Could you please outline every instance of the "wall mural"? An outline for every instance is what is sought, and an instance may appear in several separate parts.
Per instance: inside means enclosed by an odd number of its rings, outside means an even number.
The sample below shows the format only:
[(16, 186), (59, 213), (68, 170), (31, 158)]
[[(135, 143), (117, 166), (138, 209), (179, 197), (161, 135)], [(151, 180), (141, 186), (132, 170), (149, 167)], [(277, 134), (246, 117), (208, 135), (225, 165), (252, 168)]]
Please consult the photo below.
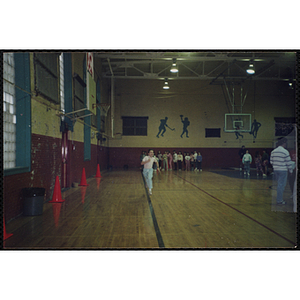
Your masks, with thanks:
[(187, 127), (190, 125), (190, 122), (186, 116), (183, 120), (183, 115), (180, 115), (181, 121), (183, 124), (183, 131), (180, 137), (183, 138), (184, 133), (186, 133), (186, 137), (189, 138), (188, 133)]
[(168, 117), (165, 117), (165, 119), (161, 119), (160, 122), (159, 128), (158, 128), (159, 130), (158, 135), (157, 133), (156, 137), (159, 138), (160, 133), (163, 138), (165, 131), (166, 133), (166, 127), (173, 131), (176, 129), (174, 128), (170, 128), (167, 124)]
[(252, 134), (254, 138), (254, 140), (257, 136), (258, 131), (261, 126), (261, 123), (257, 122), (255, 118), (254, 120), (251, 127), (251, 132), (248, 133), (251, 134)]
[[(157, 135), (156, 136), (158, 139), (160, 135), (161, 136), (164, 137), (164, 133), (166, 132), (166, 128), (168, 128), (173, 131), (175, 130), (175, 128), (171, 128), (167, 123), (168, 119), (168, 117), (165, 117), (165, 119), (161, 119), (160, 122), (160, 124), (158, 130), (159, 130)], [(188, 133), (188, 129), (187, 129), (190, 124), (190, 122), (188, 119), (188, 117), (183, 118), (183, 115), (180, 115), (181, 121), (183, 124), (183, 130), (180, 136), (182, 139), (184, 135), (185, 134), (187, 138), (189, 138)], [(254, 136), (254, 140), (257, 136), (258, 131), (261, 126), (261, 123), (257, 122), (256, 119), (255, 119), (252, 124), (251, 128), (251, 132), (248, 133)], [(235, 131), (236, 139), (243, 138), (243, 136), (239, 131)], [(239, 130), (239, 128), (237, 125), (236, 129)]]
[[(238, 131), (236, 131), (235, 134), (236, 135), (236, 139), (239, 139), (239, 137), (243, 138), (243, 135)], [(238, 125), (236, 129), (239, 130), (239, 129)]]

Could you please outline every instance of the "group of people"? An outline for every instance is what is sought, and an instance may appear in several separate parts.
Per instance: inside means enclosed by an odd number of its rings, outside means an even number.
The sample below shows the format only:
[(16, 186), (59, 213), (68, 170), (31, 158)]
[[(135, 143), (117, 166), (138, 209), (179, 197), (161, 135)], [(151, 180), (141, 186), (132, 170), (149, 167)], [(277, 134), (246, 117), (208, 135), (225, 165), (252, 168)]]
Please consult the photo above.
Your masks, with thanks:
[[(254, 160), (255, 163), (257, 176), (261, 175), (266, 178), (268, 174), (269, 156), (266, 149), (265, 150), (264, 148), (262, 156), (259, 151), (256, 151), (255, 155)], [(239, 150), (240, 164), (240, 171), (243, 171), (242, 164), (244, 168), (244, 174), (249, 176), (250, 174), (250, 166), (253, 160), (251, 154), (250, 154), (248, 149), (245, 148), (245, 146), (241, 146), (243, 147)]]
[(149, 149), (147, 154), (144, 150), (140, 157), (142, 168), (143, 175), (145, 179), (146, 183), (146, 187), (149, 191), (149, 195), (152, 195), (153, 182), (152, 184), (153, 172), (154, 170), (159, 172), (162, 171), (175, 170), (182, 171), (180, 170), (193, 171), (202, 171), (202, 156), (200, 152), (194, 151), (194, 153), (184, 152), (183, 155), (181, 151), (176, 152), (174, 149), (172, 155), (170, 151), (165, 151), (164, 155), (159, 150), (156, 157), (153, 149)]
[[(257, 150), (254, 157), (257, 175), (258, 177), (261, 173), (263, 177), (267, 177), (269, 163), (273, 168), (274, 179), (278, 181), (276, 201), (277, 205), (283, 205), (287, 203), (283, 200), (283, 193), (288, 179), (293, 196), (295, 196), (296, 160), (297, 156), (295, 147), (290, 152), (286, 149), (287, 145), (287, 138), (283, 138), (277, 141), (277, 146), (271, 153), (270, 158), (265, 148), (262, 155)], [(153, 170), (159, 171), (157, 172), (171, 170), (202, 171), (202, 156), (200, 152), (194, 151), (194, 153), (187, 152), (183, 153), (180, 151), (173, 150), (173, 154), (169, 151), (165, 151), (163, 155), (159, 150), (156, 156), (153, 149), (149, 149), (147, 155), (146, 151), (143, 151), (140, 158), (144, 177), (146, 182), (146, 186), (149, 190), (150, 196), (152, 193), (152, 186)], [(248, 150), (244, 146), (239, 150), (240, 164), (240, 171), (244, 165), (244, 175), (250, 175), (250, 166), (252, 162), (252, 157)]]
[[(277, 141), (276, 148), (272, 151), (270, 157), (265, 149), (262, 155), (257, 150), (254, 158), (256, 168), (256, 172), (258, 177), (261, 173), (263, 177), (267, 177), (268, 173), (268, 165), (272, 166), (274, 178), (277, 182), (277, 188), (276, 205), (283, 205), (287, 202), (283, 200), (283, 194), (288, 180), (292, 194), (291, 199), (295, 192), (294, 190), (296, 174), (296, 156), (297, 156), (295, 147), (289, 151), (287, 149), (287, 138), (282, 138)], [(250, 175), (250, 166), (252, 162), (252, 157), (247, 148), (246, 150), (244, 145), (239, 151), (240, 163), (240, 169), (242, 172), (242, 164), (244, 167), (244, 175)]]
[[(176, 150), (173, 150), (173, 153), (167, 150), (162, 154), (161, 151), (157, 151), (157, 156), (153, 150), (153, 156), (157, 161), (159, 165), (153, 164), (154, 169), (158, 168), (162, 171), (170, 171), (174, 170), (183, 171), (181, 170), (189, 171), (202, 172), (202, 157), (201, 153), (196, 151), (186, 152), (182, 153), (181, 151), (176, 152)], [(142, 161), (146, 155), (146, 151), (143, 151), (141, 155), (140, 160)]]

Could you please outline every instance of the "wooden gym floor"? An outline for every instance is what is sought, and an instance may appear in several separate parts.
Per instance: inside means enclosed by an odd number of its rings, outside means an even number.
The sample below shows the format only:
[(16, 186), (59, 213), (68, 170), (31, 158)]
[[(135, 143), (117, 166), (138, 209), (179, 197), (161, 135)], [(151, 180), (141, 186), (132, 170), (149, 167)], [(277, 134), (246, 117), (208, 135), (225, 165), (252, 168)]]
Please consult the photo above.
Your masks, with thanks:
[[(205, 170), (201, 172), (171, 171), (154, 174), (153, 183), (153, 194), (149, 196), (140, 170), (116, 170), (118, 171), (102, 172), (102, 179), (91, 178), (87, 179), (88, 187), (73, 188), (61, 193), (64, 203), (45, 203), (43, 215), (37, 216), (22, 216), (6, 224), (6, 232), (14, 234), (4, 242), (3, 249), (129, 249), (136, 248), (140, 249), (211, 248), (239, 248), (296, 248), (296, 213), (272, 210), (272, 178), (256, 179), (256, 171), (253, 177), (244, 178), (239, 171), (229, 170)], [(285, 193), (285, 198), (290, 198), (288, 184)]]

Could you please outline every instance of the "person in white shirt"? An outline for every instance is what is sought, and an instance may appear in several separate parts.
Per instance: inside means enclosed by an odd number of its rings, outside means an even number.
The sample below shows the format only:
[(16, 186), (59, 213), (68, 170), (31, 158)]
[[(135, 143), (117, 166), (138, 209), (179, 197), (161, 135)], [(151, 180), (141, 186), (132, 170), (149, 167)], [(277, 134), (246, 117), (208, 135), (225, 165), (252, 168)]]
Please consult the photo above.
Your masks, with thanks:
[(194, 164), (195, 166), (194, 171), (197, 171), (197, 151), (195, 150), (193, 155), (194, 157)]
[(250, 174), (250, 165), (252, 162), (252, 156), (250, 155), (248, 150), (246, 150), (246, 152), (243, 157), (242, 159), (242, 163), (244, 164), (245, 173), (244, 171), (245, 176), (247, 172), (248, 177)]
[(278, 183), (277, 188), (277, 205), (283, 205), (287, 203), (283, 200), (283, 194), (287, 181), (288, 172), (292, 173), (294, 168), (295, 168), (295, 164), (291, 159), (289, 152), (285, 149), (287, 146), (287, 139), (285, 138), (281, 138), (277, 143), (277, 148), (276, 148), (271, 152), (270, 163), (272, 164), (274, 172), (275, 177)]
[(152, 190), (153, 186), (152, 182), (153, 174), (153, 163), (156, 163), (158, 167), (157, 169), (160, 173), (159, 166), (159, 165), (157, 161), (154, 157), (154, 151), (151, 149), (149, 149), (148, 154), (148, 156), (145, 156), (140, 164), (144, 166), (143, 171), (143, 175), (145, 179), (147, 188), (149, 189), (149, 194), (152, 195)]
[(185, 157), (186, 169), (186, 171), (190, 171), (190, 156), (188, 152)]
[(183, 156), (181, 152), (180, 150), (177, 156), (178, 169), (180, 172), (182, 168)]

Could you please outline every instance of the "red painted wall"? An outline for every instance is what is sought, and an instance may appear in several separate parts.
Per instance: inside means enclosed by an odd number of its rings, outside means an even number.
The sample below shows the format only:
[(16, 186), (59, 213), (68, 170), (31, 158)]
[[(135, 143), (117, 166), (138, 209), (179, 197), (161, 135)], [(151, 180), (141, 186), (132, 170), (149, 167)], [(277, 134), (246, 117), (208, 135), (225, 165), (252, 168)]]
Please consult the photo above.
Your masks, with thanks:
[[(31, 157), (32, 163), (31, 168), (31, 172), (13, 175), (4, 177), (4, 187), (3, 191), (4, 195), (5, 216), (6, 222), (22, 214), (23, 208), (23, 204), (22, 189), (29, 187), (42, 187), (46, 189), (45, 201), (52, 199), (56, 176), (59, 176), (61, 183), (62, 162), (61, 139), (34, 134), (32, 134), (32, 144)], [(69, 140), (68, 173), (67, 186), (71, 187), (73, 182), (80, 182), (83, 168), (85, 168), (86, 178), (96, 175), (97, 165), (99, 163), (101, 172), (106, 171), (110, 164), (114, 168), (123, 168), (125, 164), (130, 168), (140, 168), (140, 156), (142, 151), (148, 151), (148, 149), (142, 148), (109, 148), (95, 145), (91, 145), (91, 161), (83, 161), (84, 153), (84, 144), (79, 142), (74, 142), (75, 150), (73, 150), (73, 146)], [(216, 168), (239, 167), (239, 158), (238, 154), (239, 148), (202, 148), (200, 150), (203, 157), (203, 161), (202, 165), (203, 169)], [(199, 149), (177, 148), (176, 151), (187, 152)], [(256, 149), (250, 148), (250, 154), (254, 157), (256, 150), (259, 150), (262, 154), (262, 149)], [(163, 153), (166, 149), (172, 151), (175, 149), (158, 148), (154, 148), (155, 153), (159, 150)], [(269, 153), (273, 149), (267, 149)]]
[[(44, 136), (42, 135), (32, 134), (31, 161), (31, 172), (23, 173), (4, 177), (3, 188), (5, 218), (6, 222), (22, 214), (23, 210), (23, 204), (22, 189), (30, 187), (41, 187), (45, 188), (45, 201), (51, 200), (54, 188), (56, 176), (59, 176), (61, 183), (62, 163), (62, 158), (61, 139)], [(97, 164), (99, 163), (101, 171), (107, 169), (108, 155), (108, 148), (95, 145), (91, 145), (91, 161), (83, 161), (84, 144), (79, 142), (74, 142), (75, 150), (71, 150), (71, 140), (69, 146), (70, 152), (68, 164), (69, 168), (67, 182), (68, 187), (71, 187), (73, 182), (80, 182), (82, 173), (83, 166), (85, 169), (87, 179), (96, 174), (97, 168)]]

